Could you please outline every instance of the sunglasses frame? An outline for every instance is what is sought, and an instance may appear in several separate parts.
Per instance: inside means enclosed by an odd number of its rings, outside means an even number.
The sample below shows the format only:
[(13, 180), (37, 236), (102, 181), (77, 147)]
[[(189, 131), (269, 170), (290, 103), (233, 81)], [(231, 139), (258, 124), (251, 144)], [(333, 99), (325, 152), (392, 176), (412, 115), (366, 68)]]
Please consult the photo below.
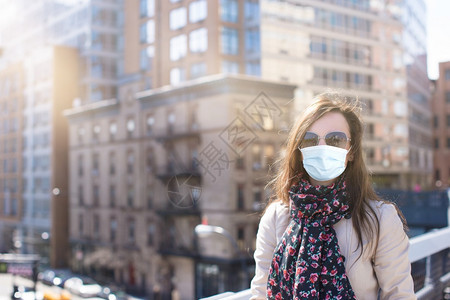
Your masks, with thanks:
[[(305, 135), (302, 140), (302, 142), (304, 141), (306, 134), (310, 133), (316, 136), (316, 141), (317, 141), (315, 145), (309, 146), (307, 147), (311, 147), (319, 145), (321, 139), (323, 139), (324, 140), (326, 145), (332, 146), (334, 145), (329, 145), (327, 142), (327, 136), (334, 133), (341, 133), (345, 136), (346, 140), (346, 144), (344, 145), (347, 145), (347, 142), (351, 141), (351, 137), (350, 139), (345, 132), (339, 131), (333, 131), (329, 132), (324, 136), (320, 136), (314, 132), (308, 131), (305, 134)], [(343, 147), (333, 146), (335, 147), (343, 149), (345, 149), (345, 147)], [(308, 148), (306, 147), (301, 147), (301, 145), (297, 148), (301, 149), (302, 148)]]

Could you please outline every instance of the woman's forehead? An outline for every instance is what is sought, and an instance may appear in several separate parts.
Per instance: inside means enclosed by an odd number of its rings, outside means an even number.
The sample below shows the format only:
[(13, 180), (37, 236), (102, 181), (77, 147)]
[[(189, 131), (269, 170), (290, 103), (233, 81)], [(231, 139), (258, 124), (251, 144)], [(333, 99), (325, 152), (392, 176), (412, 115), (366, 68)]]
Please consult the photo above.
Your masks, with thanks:
[(341, 113), (337, 112), (329, 112), (313, 123), (308, 130), (309, 131), (316, 133), (320, 135), (325, 134), (332, 131), (340, 131), (344, 132), (348, 134), (350, 133), (349, 126), (346, 119)]

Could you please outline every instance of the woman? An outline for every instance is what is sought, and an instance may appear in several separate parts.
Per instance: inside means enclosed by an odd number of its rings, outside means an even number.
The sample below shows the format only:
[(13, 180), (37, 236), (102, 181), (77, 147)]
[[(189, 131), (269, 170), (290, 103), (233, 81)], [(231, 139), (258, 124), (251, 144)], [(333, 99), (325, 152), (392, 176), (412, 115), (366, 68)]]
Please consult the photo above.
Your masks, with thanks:
[(260, 222), (255, 253), (256, 271), (251, 285), (252, 299), (378, 299), (415, 299), (408, 255), (409, 240), (404, 230), (402, 219), (393, 204), (378, 199), (371, 185), (368, 172), (363, 161), (362, 142), (363, 127), (357, 103), (349, 101), (336, 94), (321, 94), (294, 125), (289, 135), (284, 156), (281, 160), (277, 176), (270, 182), (275, 193), (274, 198), (269, 204)]

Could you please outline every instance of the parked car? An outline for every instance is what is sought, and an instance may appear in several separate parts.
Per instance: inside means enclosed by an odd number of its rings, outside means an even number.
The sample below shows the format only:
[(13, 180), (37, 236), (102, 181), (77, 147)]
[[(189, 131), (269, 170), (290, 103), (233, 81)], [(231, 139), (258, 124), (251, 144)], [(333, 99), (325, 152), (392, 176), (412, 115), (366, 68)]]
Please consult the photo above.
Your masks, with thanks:
[(95, 282), (92, 278), (84, 276), (76, 276), (70, 278), (66, 280), (63, 287), (73, 294), (86, 298), (87, 297), (96, 297), (102, 290), (101, 286)]
[(128, 299), (126, 293), (122, 291), (121, 292), (118, 288), (112, 287), (103, 286), (102, 289), (102, 290), (97, 296), (100, 298), (108, 300), (126, 300)]
[(43, 295), (39, 292), (35, 292), (33, 288), (24, 286), (20, 286), (14, 285), (13, 287), (13, 291), (11, 297), (12, 300), (41, 300), (43, 299)]
[(69, 270), (63, 269), (47, 269), (49, 270), (45, 270), (38, 275), (38, 280), (47, 285), (63, 287), (66, 280), (74, 276)]

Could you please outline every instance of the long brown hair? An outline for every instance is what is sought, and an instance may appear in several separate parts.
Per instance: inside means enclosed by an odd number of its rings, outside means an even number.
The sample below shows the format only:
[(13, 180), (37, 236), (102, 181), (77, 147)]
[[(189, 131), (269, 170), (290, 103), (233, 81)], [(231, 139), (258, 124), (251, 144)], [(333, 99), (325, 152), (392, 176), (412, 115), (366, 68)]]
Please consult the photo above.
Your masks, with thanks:
[(307, 175), (301, 162), (301, 153), (298, 149), (305, 134), (312, 124), (329, 112), (339, 112), (344, 116), (349, 126), (350, 131), (351, 145), (348, 156), (353, 159), (348, 161), (346, 169), (343, 174), (347, 183), (347, 189), (350, 199), (351, 220), (358, 239), (358, 244), (361, 248), (360, 257), (363, 252), (363, 232), (369, 241), (374, 241), (370, 247), (373, 254), (377, 247), (379, 235), (379, 220), (373, 208), (369, 205), (369, 201), (375, 200), (379, 200), (371, 184), (370, 176), (365, 164), (363, 156), (362, 147), (363, 123), (361, 117), (361, 104), (356, 99), (348, 99), (338, 93), (324, 93), (317, 96), (312, 104), (308, 106), (301, 117), (297, 119), (290, 132), (287, 140), (284, 155), (279, 159), (277, 173), (273, 179), (268, 185), (274, 193), (271, 202), (275, 200), (281, 200), (285, 205), (289, 206), (289, 189), (298, 179), (299, 175)]

